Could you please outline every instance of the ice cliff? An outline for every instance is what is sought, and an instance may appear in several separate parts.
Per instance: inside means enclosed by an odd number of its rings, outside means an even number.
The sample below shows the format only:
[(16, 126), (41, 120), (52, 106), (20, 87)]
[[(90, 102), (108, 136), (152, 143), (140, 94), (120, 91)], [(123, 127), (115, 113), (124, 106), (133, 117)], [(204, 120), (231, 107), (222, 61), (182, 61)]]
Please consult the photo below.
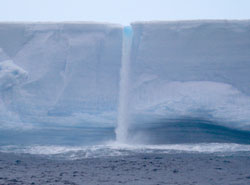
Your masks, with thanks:
[(134, 32), (134, 40), (131, 59), (131, 113), (136, 122), (141, 119), (147, 122), (152, 122), (158, 119), (163, 119), (196, 118), (216, 121), (225, 126), (236, 127), (249, 127), (250, 121), (250, 39), (250, 21), (177, 21), (175, 22), (142, 22), (132, 24)]
[[(8, 122), (6, 114), (18, 117), (17, 122), (35, 125), (57, 124), (64, 125), (75, 125), (84, 124), (85, 126), (97, 124), (106, 125), (114, 124), (116, 116), (118, 91), (119, 85), (119, 75), (121, 55), (122, 35), (121, 34), (122, 27), (118, 25), (106, 24), (82, 23), (0, 23), (0, 87), (1, 91), (0, 114), (1, 126), (11, 126)], [(18, 88), (13, 89), (14, 86), (18, 86)]]
[[(0, 127), (7, 127), (14, 125), (53, 125), (114, 126), (116, 123), (122, 52), (122, 26), (109, 24), (87, 23), (0, 23)], [(163, 119), (198, 118), (213, 120), (225, 126), (241, 128), (249, 128), (250, 122), (250, 21), (175, 21), (173, 22), (140, 22), (132, 23), (133, 35), (130, 58), (129, 89), (129, 111), (132, 123), (150, 123)]]

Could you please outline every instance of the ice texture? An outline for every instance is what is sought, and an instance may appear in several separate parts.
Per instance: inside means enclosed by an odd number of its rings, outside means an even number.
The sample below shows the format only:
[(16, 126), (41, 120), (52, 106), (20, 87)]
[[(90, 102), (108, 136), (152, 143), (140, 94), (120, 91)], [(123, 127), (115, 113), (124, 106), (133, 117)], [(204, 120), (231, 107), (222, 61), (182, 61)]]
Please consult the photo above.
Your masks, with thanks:
[(11, 102), (8, 100), (11, 100), (13, 96), (18, 90), (21, 84), (22, 84), (27, 80), (28, 76), (27, 77), (27, 72), (15, 64), (10, 60), (8, 60), (0, 62), (0, 98), (1, 96), (0, 103), (0, 119), (1, 117), (0, 127), (8, 128), (12, 128), (17, 126), (15, 125), (19, 123), (19, 126), (23, 126), (21, 121), (16, 113), (12, 113), (9, 109)]
[(27, 78), (27, 72), (25, 71), (21, 68), (13, 63), (13, 61), (8, 60), (6, 61), (0, 62), (0, 92), (3, 93), (8, 90), (13, 88), (23, 83)]
[(140, 122), (156, 122), (156, 120), (164, 119), (199, 118), (213, 120), (225, 126), (241, 128), (249, 128), (250, 122), (250, 25), (250, 21), (211, 21), (184, 21), (162, 22), (141, 22), (133, 23), (134, 37), (132, 49), (131, 64), (131, 90), (130, 94), (131, 98), (131, 113), (136, 123)]
[[(122, 34), (122, 26), (110, 24), (87, 23), (0, 23), (0, 87), (1, 115), (4, 109), (10, 113), (17, 115), (20, 119), (16, 122), (23, 123), (30, 123), (34, 125), (48, 125), (55, 124), (68, 126), (73, 125), (91, 126), (98, 125), (113, 125), (116, 119), (117, 105), (117, 101), (119, 86), (119, 76), (121, 56)], [(0, 116), (0, 122), (7, 119), (5, 116)], [(14, 91), (9, 88), (19, 85)], [(8, 89), (8, 93), (4, 92)]]

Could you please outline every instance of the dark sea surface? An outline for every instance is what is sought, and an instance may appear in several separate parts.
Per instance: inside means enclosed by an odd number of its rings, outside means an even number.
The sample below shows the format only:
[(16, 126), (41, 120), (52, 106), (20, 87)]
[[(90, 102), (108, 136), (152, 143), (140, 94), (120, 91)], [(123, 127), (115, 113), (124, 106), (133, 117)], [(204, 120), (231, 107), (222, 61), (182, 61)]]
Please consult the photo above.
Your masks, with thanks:
[(59, 184), (84, 185), (103, 185), (101, 184), (112, 185), (122, 184), (131, 185), (163, 185), (161, 184), (191, 185), (195, 184), (202, 185), (245, 185), (250, 184), (250, 173), (249, 169), (250, 163), (250, 156), (244, 152), (231, 155), (222, 155), (195, 153), (156, 154), (148, 154), (142, 153), (134, 155), (110, 157), (89, 158), (74, 160), (58, 160), (41, 157), (34, 155), (26, 154), (0, 153), (0, 184), (44, 184), (55, 185)]

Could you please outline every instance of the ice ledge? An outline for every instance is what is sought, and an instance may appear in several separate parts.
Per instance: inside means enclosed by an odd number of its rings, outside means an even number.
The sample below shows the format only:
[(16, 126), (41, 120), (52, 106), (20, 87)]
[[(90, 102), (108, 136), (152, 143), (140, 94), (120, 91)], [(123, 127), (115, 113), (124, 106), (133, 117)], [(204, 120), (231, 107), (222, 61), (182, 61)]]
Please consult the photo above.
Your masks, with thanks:
[(199, 19), (195, 20), (166, 20), (162, 21), (164, 20), (157, 21), (159, 20), (147, 21), (135, 21), (130, 23), (133, 24), (181, 24), (200, 23), (250, 23), (250, 19)]
[(107, 22), (102, 22), (86, 21), (60, 21), (56, 22), (52, 21), (20, 21), (0, 21), (0, 25), (11, 24), (11, 25), (15, 24), (19, 25), (22, 24), (35, 25), (39, 24), (44, 25), (76, 25), (93, 25), (91, 26), (95, 25), (99, 25), (115, 27), (121, 28), (124, 27), (120, 24), (111, 23)]
[(236, 30), (241, 29), (246, 27), (250, 27), (250, 19), (246, 20), (186, 20), (166, 21), (144, 21), (132, 22), (131, 24), (134, 28), (139, 27), (139, 28), (146, 27), (150, 27), (150, 29), (154, 29), (169, 28), (174, 30), (178, 29), (183, 29), (196, 28), (204, 25), (208, 26), (219, 27), (217, 28), (225, 27)]
[[(142, 21), (135, 21), (130, 23), (130, 25), (134, 26), (139, 25), (156, 25), (160, 26), (164, 25), (183, 26), (190, 25), (194, 26), (198, 26), (202, 24), (226, 24), (228, 23), (233, 24), (250, 25), (250, 19), (198, 19), (196, 20), (162, 20)], [(63, 25), (74, 25), (91, 26), (97, 27), (101, 26), (114, 28), (118, 28), (120, 29), (126, 26), (121, 24), (106, 22), (85, 21), (33, 21), (4, 21), (0, 22), (0, 26), (5, 25), (49, 25), (47, 26), (56, 25), (60, 26)]]

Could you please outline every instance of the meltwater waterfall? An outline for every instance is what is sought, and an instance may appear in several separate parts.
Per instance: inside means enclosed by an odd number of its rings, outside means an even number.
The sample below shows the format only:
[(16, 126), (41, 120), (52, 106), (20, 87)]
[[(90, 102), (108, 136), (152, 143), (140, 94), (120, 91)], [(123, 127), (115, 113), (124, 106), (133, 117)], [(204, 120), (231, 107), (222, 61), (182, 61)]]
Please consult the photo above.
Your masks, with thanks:
[(249, 21), (238, 22), (230, 21), (178, 21), (180, 22), (145, 23), (141, 22), (132, 23), (133, 33), (129, 26), (124, 28), (120, 83), (118, 126), (116, 133), (118, 142), (151, 144), (213, 142), (232, 142), (249, 143), (249, 133), (238, 132), (238, 130), (249, 130), (250, 101), (249, 74), (250, 65), (249, 60), (250, 56), (249, 49)]
[[(231, 154), (237, 152), (250, 153), (250, 21), (195, 21), (136, 22), (126, 27), (114, 24), (81, 22), (73, 23), (0, 23), (0, 152), (9, 152), (35, 154), (55, 159), (67, 159), (100, 158), (90, 160), (101, 162), (105, 157), (126, 156), (135, 156), (171, 153), (183, 156), (187, 152)], [(104, 165), (120, 165), (120, 160), (110, 158), (104, 161)], [(144, 159), (139, 161), (148, 163), (155, 158)], [(15, 161), (8, 154), (4, 154), (8, 160)], [(13, 163), (15, 167), (21, 168), (20, 164)], [(119, 170), (130, 168), (123, 165)]]
[(250, 51), (250, 21), (215, 20), (195, 21), (136, 22), (127, 27), (119, 25), (102, 23), (15, 23), (0, 23), (0, 144), (13, 144), (26, 142), (30, 144), (82, 144), (87, 145), (102, 144), (116, 139), (117, 143), (149, 144), (223, 142), (250, 143)]
[(122, 60), (121, 62), (122, 64), (120, 74), (120, 92), (119, 97), (118, 118), (118, 123), (116, 131), (116, 141), (124, 143), (126, 140), (128, 130), (129, 118), (129, 90), (129, 81), (130, 61), (130, 55), (133, 33), (132, 27), (128, 26), (125, 26), (123, 32)]

